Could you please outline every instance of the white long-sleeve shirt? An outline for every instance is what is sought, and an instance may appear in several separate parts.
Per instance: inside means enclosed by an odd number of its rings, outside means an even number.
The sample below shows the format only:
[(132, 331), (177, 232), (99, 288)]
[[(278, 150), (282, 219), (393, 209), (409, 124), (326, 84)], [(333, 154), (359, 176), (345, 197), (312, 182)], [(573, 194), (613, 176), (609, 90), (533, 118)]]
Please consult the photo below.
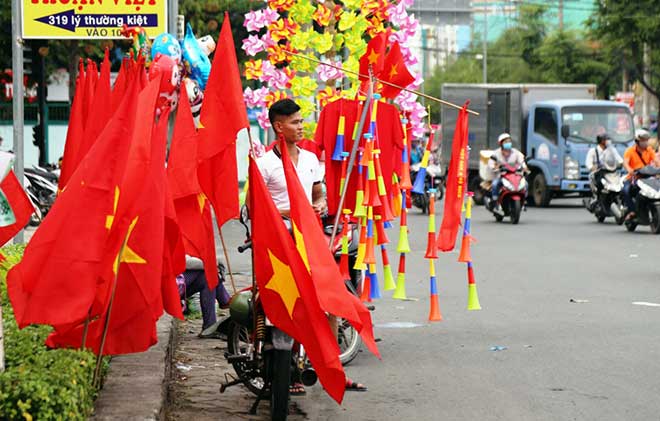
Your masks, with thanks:
[[(585, 166), (590, 171), (594, 171), (598, 169), (598, 164), (603, 165), (607, 163), (608, 166), (618, 166), (623, 163), (623, 159), (615, 148), (610, 145), (603, 149), (601, 146), (597, 145), (595, 147), (590, 149), (587, 154), (585, 160)], [(616, 168), (608, 168), (613, 170)]]

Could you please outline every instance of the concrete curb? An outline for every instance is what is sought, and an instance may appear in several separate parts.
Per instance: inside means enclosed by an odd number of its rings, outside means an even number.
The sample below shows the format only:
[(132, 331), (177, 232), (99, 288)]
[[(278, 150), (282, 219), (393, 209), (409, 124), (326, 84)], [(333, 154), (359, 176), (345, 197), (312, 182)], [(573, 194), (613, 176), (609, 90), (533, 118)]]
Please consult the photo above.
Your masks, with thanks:
[(167, 392), (167, 381), (170, 373), (174, 342), (176, 331), (174, 319), (168, 315), (164, 315), (157, 324), (158, 343), (145, 352), (114, 357), (111, 362), (103, 386), (95, 403), (95, 412), (89, 419), (95, 421), (118, 420), (163, 420), (166, 406)]

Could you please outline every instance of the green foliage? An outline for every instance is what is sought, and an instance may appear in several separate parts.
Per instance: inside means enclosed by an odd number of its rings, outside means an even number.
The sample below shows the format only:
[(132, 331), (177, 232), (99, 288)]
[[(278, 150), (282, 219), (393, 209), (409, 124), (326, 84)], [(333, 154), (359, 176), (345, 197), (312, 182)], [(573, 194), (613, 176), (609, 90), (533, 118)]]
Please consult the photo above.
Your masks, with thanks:
[(19, 331), (6, 292), (6, 275), (8, 270), (20, 260), (24, 249), (24, 245), (11, 245), (0, 250), (7, 259), (0, 264), (0, 301), (2, 306), (6, 359), (6, 371), (0, 374), (0, 420), (84, 420), (93, 411), (93, 403), (97, 392), (92, 383), (92, 376), (95, 365), (95, 357), (91, 352), (65, 349), (47, 350), (43, 343), (52, 328), (45, 326), (31, 326)]

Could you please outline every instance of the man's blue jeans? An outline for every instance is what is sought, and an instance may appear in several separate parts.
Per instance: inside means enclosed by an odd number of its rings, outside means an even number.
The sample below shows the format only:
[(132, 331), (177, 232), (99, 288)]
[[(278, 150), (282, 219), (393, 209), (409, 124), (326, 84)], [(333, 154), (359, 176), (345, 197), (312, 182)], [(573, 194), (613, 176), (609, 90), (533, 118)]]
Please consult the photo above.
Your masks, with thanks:
[(626, 179), (624, 183), (623, 190), (623, 200), (628, 212), (634, 211), (634, 207), (633, 196), (636, 187), (630, 179)]
[(494, 201), (498, 200), (499, 191), (501, 184), (501, 179), (502, 178), (498, 177), (492, 181), (491, 192), (491, 196)]

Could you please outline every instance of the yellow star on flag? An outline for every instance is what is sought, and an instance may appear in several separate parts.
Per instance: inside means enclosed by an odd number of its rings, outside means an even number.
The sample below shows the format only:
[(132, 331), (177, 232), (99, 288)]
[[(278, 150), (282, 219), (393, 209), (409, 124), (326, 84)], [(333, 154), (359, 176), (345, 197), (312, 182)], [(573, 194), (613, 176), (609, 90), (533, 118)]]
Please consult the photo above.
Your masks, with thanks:
[(292, 220), (292, 226), (296, 247), (307, 269), (307, 271), (311, 273), (309, 262), (305, 246), (304, 240), (302, 234), (295, 223), (294, 224)]
[(115, 215), (117, 210), (118, 202), (120, 194), (120, 191), (118, 186), (116, 186), (115, 189), (114, 193), (113, 212), (111, 215), (107, 215), (106, 218), (105, 228), (109, 230), (110, 230), (113, 224)]
[(370, 64), (374, 64), (378, 61), (380, 54), (378, 53), (373, 49), (371, 49), (371, 51), (368, 56), (369, 65)]
[(290, 266), (281, 261), (268, 249), (269, 260), (270, 259), (273, 270), (273, 274), (271, 278), (267, 283), (265, 287), (277, 293), (280, 297), (286, 308), (290, 318), (293, 319), (293, 313), (297, 299), (300, 297)]
[(204, 193), (199, 193), (197, 196), (198, 202), (200, 209), (200, 213), (203, 213), (206, 201), (206, 195), (205, 197)]
[(397, 70), (397, 64), (393, 64), (391, 68), (389, 73), (389, 77), (391, 81), (398, 73)]
[(119, 262), (115, 259), (113, 267), (113, 271), (116, 275), (118, 272), (118, 267), (119, 263), (136, 264), (147, 264), (146, 260), (140, 256), (133, 250), (132, 250), (128, 244), (132, 233), (138, 221), (139, 217), (136, 217), (131, 223), (128, 230), (126, 241), (122, 250), (120, 250), (121, 256)]

